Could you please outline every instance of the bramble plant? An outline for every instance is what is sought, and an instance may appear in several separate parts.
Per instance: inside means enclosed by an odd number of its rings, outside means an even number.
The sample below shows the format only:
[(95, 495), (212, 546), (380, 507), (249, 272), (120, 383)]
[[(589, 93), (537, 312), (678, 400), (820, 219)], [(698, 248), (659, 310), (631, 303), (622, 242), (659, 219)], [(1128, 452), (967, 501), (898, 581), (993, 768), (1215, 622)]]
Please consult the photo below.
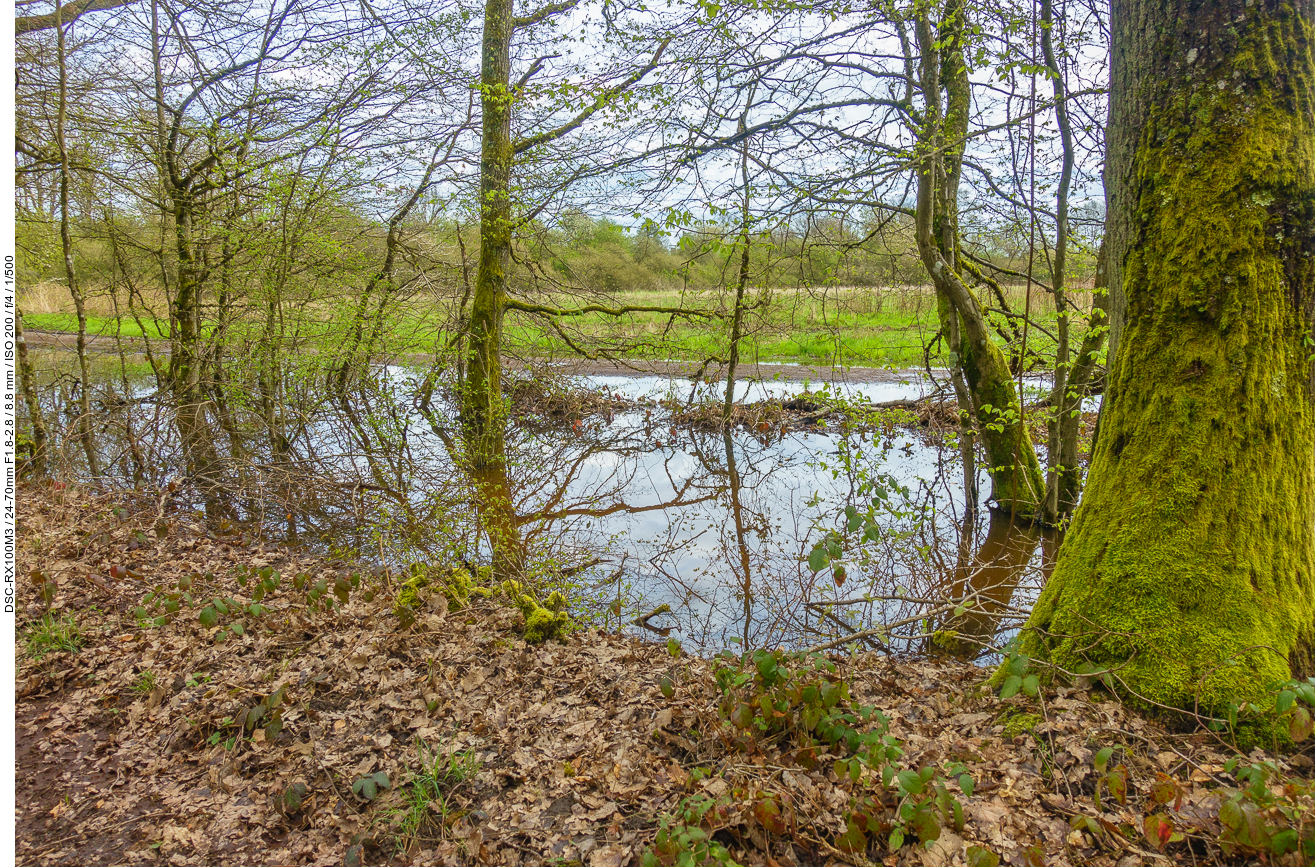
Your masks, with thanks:
[(1242, 765), (1239, 757), (1225, 764), (1225, 771), (1235, 774), (1241, 785), (1236, 789), (1229, 790), (1220, 804), (1218, 818), (1222, 831), (1218, 840), (1225, 854), (1241, 853), (1251, 855), (1266, 853), (1281, 857), (1298, 851), (1308, 864), (1315, 856), (1315, 824), (1311, 820), (1309, 799), (1315, 795), (1315, 786), (1306, 781), (1278, 782), (1282, 772), (1272, 760)]
[(282, 686), (250, 707), (242, 707), (235, 716), (225, 716), (206, 740), (211, 747), (222, 743), (225, 750), (233, 751), (246, 738), (254, 734), (257, 728), (263, 728), (263, 737), (267, 740), (272, 740), (284, 729), (281, 709), (288, 701), (287, 686)]
[(653, 846), (645, 850), (641, 857), (641, 867), (693, 867), (711, 862), (729, 867), (741, 867), (732, 858), (730, 852), (712, 836), (716, 829), (725, 826), (730, 800), (725, 797), (714, 799), (704, 795), (696, 795), (682, 800), (675, 814), (660, 817), (658, 830)]
[[(897, 761), (905, 755), (898, 740), (889, 735), (889, 719), (873, 706), (854, 706), (848, 682), (837, 675), (836, 665), (818, 654), (757, 650), (739, 657), (725, 652), (714, 674), (723, 696), (718, 708), (725, 722), (748, 738), (783, 736), (795, 740), (795, 759), (808, 768), (814, 767), (825, 752), (837, 755), (833, 768), (838, 779), (852, 785), (854, 801), (847, 817), (846, 830), (836, 837), (835, 847), (851, 852), (864, 852), (872, 838), (884, 837), (891, 851), (899, 848), (914, 835), (923, 845), (930, 845), (947, 825), (960, 832), (964, 825), (963, 808), (951, 786), (970, 797), (975, 784), (962, 763), (908, 769)], [(879, 778), (881, 787), (870, 793), (868, 786)]]

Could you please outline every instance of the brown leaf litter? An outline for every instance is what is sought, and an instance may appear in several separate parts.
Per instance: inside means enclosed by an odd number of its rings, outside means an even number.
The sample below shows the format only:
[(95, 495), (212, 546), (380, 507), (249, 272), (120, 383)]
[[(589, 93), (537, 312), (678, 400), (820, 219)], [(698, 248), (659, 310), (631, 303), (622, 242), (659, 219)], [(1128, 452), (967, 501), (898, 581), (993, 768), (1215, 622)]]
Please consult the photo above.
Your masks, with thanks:
[[(963, 663), (835, 655), (858, 701), (882, 708), (911, 768), (963, 761), (976, 783), (961, 835), (947, 830), (934, 845), (850, 854), (834, 846), (857, 791), (823, 760), (807, 771), (785, 744), (731, 738), (718, 714), (713, 664), (629, 636), (584, 629), (562, 644), (530, 646), (519, 638), (520, 613), (490, 601), (449, 613), (440, 596), (403, 631), (384, 585), (370, 603), (358, 591), (341, 607), (317, 610), (280, 591), (264, 601), (272, 613), (220, 644), (187, 606), (166, 626), (143, 625), (133, 612), (150, 589), (199, 572), (194, 597), (250, 598), (233, 576), (238, 565), (334, 580), (348, 564), (206, 530), (148, 495), (97, 496), (28, 486), (20, 497), (19, 575), (37, 572), (55, 589), (49, 615), (77, 618), (82, 649), (33, 655), (30, 625), (17, 679), (18, 857), (20, 864), (324, 865), (377, 864), (636, 866), (663, 816), (694, 793), (724, 799), (708, 827), (741, 864), (763, 867), (854, 864), (962, 865), (969, 845), (988, 846), (1008, 864), (1124, 866), (1219, 858), (1212, 837), (1227, 750), (1205, 735), (1173, 735), (1117, 703), (1071, 688), (1001, 701), (982, 685), (988, 672)], [(1190, 838), (1168, 857), (1127, 829), (1141, 828), (1151, 785), (1170, 778), (1181, 795), (1173, 816)], [(1125, 804), (1107, 795), (1097, 808), (1093, 753), (1113, 745), (1129, 779)], [(467, 779), (447, 776), (438, 799), (415, 798), (436, 756), (439, 766), (464, 763)], [(793, 811), (789, 828), (756, 821), (751, 807), (769, 792)], [(240, 725), (278, 693), (282, 728)], [(47, 611), (36, 580), (26, 580), (18, 598), (32, 621)], [(370, 803), (353, 794), (353, 783), (382, 771), (390, 784)], [(1310, 761), (1298, 756), (1276, 761), (1287, 770)], [(664, 677), (676, 687), (670, 700), (661, 694)], [(1074, 831), (1075, 816), (1094, 820)]]

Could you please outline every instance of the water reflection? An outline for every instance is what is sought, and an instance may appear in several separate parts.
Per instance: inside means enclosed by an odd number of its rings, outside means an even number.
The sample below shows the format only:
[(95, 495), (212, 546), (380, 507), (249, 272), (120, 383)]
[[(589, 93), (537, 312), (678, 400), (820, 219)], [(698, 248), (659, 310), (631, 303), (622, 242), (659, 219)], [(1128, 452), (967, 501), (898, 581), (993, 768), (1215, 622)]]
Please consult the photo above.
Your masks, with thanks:
[[(942, 648), (970, 657), (995, 635), (1001, 616), (1028, 605), (1042, 582), (1039, 531), (965, 502), (961, 459), (953, 443), (892, 421), (861, 429), (835, 424), (796, 432), (768, 429), (701, 430), (673, 424), (663, 398), (720, 400), (720, 388), (655, 377), (599, 377), (574, 381), (593, 397), (515, 408), (505, 434), (505, 458), (472, 473), (464, 464), (453, 403), (425, 372), (390, 366), (357, 383), (345, 403), (321, 400), (295, 380), (285, 390), (295, 419), (275, 456), (257, 429), (256, 412), (229, 396), (223, 453), (235, 456), (225, 470), (242, 518), (301, 543), (401, 565), (414, 560), (488, 562), (498, 553), (501, 568), (574, 583), (577, 609), (623, 624), (665, 602), (672, 610), (656, 622), (694, 649), (814, 644), (876, 624), (911, 621), (904, 640), (870, 637), (868, 645), (919, 652), (926, 645), (919, 616), (937, 600), (974, 595), (981, 601), (966, 613), (934, 625), (958, 634)], [(163, 485), (177, 475), (179, 445), (144, 379), (121, 378), (117, 408), (103, 419), (102, 449), (121, 482)], [(934, 386), (920, 377), (844, 387), (851, 396), (872, 401), (923, 397)], [(816, 540), (829, 530), (845, 538), (842, 573), (810, 570), (806, 559)], [(874, 484), (894, 493), (872, 512), (880, 533), (862, 544), (847, 531), (844, 508), (872, 509)], [(741, 400), (798, 395), (802, 382), (743, 383)], [(76, 400), (66, 389), (45, 389), (53, 413), (65, 412)]]
[[(1031, 599), (1023, 600), (1023, 607), (1013, 604), (1021, 576), (1036, 559), (1038, 543), (1045, 539), (1048, 551), (1055, 551), (1059, 536), (1055, 530), (1015, 520), (1011, 515), (991, 508), (987, 531), (979, 545), (961, 545), (961, 560), (956, 566), (949, 598), (968, 602), (964, 615), (943, 617), (941, 631), (930, 640), (929, 650), (943, 651), (964, 659), (972, 659), (982, 655), (991, 644), (1004, 620), (1018, 621), (1026, 616)], [(1042, 556), (1042, 579), (1048, 578), (1053, 564), (1053, 557)]]

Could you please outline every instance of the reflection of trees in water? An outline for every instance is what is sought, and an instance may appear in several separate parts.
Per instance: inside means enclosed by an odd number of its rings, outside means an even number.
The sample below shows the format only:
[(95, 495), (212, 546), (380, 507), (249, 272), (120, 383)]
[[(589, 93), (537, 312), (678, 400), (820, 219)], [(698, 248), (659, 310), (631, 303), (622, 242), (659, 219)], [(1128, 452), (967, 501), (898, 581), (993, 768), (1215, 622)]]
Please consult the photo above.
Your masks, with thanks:
[(992, 508), (986, 534), (975, 550), (969, 545), (962, 547), (963, 555), (956, 565), (946, 596), (954, 600), (972, 600), (964, 615), (944, 618), (941, 627), (942, 635), (932, 639), (934, 646), (961, 658), (972, 659), (982, 654), (992, 642), (1005, 617), (1010, 616), (1016, 622), (1028, 613), (1011, 604), (1026, 570), (1033, 563), (1038, 544), (1044, 537), (1052, 543), (1057, 534), (1032, 523), (1019, 520), (1004, 512)]
[[(881, 539), (854, 552), (844, 587), (807, 569), (804, 556), (820, 529), (831, 527), (846, 504), (862, 503), (875, 467), (901, 466), (900, 430), (786, 437), (784, 441), (759, 432), (676, 430), (658, 419), (619, 409), (588, 417), (521, 414), (504, 430), (502, 459), (473, 472), (464, 460), (456, 412), (442, 377), (377, 367), (328, 400), (315, 376), (291, 376), (282, 388), (282, 436), (275, 444), (268, 435), (257, 389), (245, 395), (231, 376), (221, 416), (213, 403), (201, 414), (213, 424), (220, 478), (239, 519), (294, 541), (388, 562), (487, 562), (499, 548), (504, 571), (571, 572), (577, 585), (613, 599), (627, 587), (628, 602), (643, 610), (667, 601), (683, 640), (711, 648), (726, 647), (734, 637), (746, 647), (781, 644), (804, 645), (918, 612), (918, 604), (889, 596), (940, 598), (970, 590), (983, 595), (983, 604), (949, 627), (961, 633), (960, 651), (994, 633), (994, 614), (1017, 593), (1010, 577), (1031, 563), (1037, 534), (996, 517), (962, 525), (946, 505), (962, 498), (956, 450), (943, 447), (936, 455), (899, 515), (886, 515)], [(112, 484), (163, 486), (183, 473), (180, 445), (165, 400), (109, 364), (97, 385), (102, 465)], [(61, 423), (54, 450), (70, 468), (78, 462), (76, 377), (51, 377), (44, 391), (49, 418)], [(205, 505), (195, 479), (181, 479), (179, 505)], [(844, 467), (815, 465), (824, 451), (864, 454)], [(809, 502), (815, 487), (827, 489), (826, 502)], [(824, 607), (845, 597), (858, 603)]]

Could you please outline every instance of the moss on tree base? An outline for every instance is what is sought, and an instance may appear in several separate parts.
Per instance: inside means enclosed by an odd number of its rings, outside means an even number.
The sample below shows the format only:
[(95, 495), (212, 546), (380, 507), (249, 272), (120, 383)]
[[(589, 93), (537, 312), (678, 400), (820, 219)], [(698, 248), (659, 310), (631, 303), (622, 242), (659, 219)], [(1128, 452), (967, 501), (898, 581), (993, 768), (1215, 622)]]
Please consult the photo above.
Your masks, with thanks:
[(1174, 20), (1173, 5), (1159, 8), (1172, 26), (1146, 31), (1147, 51), (1161, 67), (1126, 91), (1149, 102), (1134, 163), (1137, 214), (1122, 270), (1129, 315), (1114, 368), (1087, 490), (1050, 581), (1032, 612), (1022, 650), (1074, 672), (1084, 666), (1109, 668), (1119, 688), (1154, 704), (1211, 710), (1255, 697), (1308, 665), (1315, 612), (1315, 428), (1312, 412), (1309, 314), (1315, 287), (1315, 84), (1311, 22), (1287, 4), (1260, 3), (1238, 17), (1184, 11), (1188, 23)]

